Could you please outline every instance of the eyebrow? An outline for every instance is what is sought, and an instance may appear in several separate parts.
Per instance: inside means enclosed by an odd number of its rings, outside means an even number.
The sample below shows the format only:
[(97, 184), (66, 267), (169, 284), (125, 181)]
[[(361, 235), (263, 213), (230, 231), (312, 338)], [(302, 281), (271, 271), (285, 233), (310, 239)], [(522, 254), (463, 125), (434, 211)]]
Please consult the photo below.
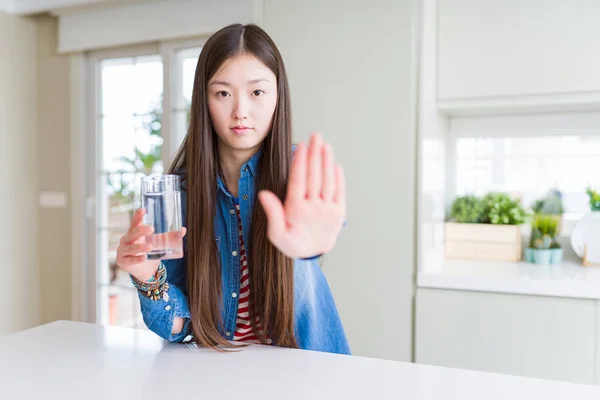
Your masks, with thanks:
[[(215, 85), (221, 85), (229, 87), (232, 85), (229, 82), (216, 80), (216, 81), (211, 82), (210, 86)], [(251, 85), (254, 84), (261, 82), (269, 82), (269, 80), (265, 78), (258, 78), (260, 79), (256, 79), (248, 81), (247, 84)]]

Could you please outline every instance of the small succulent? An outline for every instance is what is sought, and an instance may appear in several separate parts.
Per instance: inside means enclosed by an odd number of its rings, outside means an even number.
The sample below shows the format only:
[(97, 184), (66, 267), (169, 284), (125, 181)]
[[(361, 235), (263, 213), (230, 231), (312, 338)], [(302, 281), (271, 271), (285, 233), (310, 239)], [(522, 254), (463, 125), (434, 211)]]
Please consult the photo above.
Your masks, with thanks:
[(544, 201), (542, 200), (535, 200), (531, 208), (535, 214), (541, 214), (543, 209)]
[(549, 249), (551, 248), (552, 240), (548, 235), (543, 235), (535, 241), (533, 247), (535, 249)]
[(532, 230), (532, 241), (529, 247), (536, 249), (550, 249), (553, 243), (553, 240), (551, 236), (547, 234), (543, 234), (537, 230)]
[(550, 246), (550, 249), (560, 249), (561, 247), (559, 243), (555, 240), (553, 240)]
[(588, 187), (586, 191), (587, 195), (588, 193), (589, 199), (590, 207), (592, 211), (600, 211), (600, 192), (595, 190), (590, 187)]
[(550, 215), (539, 214), (534, 216), (532, 223), (532, 228), (539, 230), (543, 234), (547, 234), (554, 238), (557, 233), (558, 223), (559, 221), (557, 217)]
[(467, 195), (465, 196), (457, 197), (452, 204), (450, 212), (450, 216), (451, 220), (461, 223), (482, 223), (484, 207), (483, 203), (481, 199), (472, 195)]
[(492, 192), (483, 197), (484, 209), (484, 218), (483, 222), (486, 223), (505, 225), (519, 225), (525, 222), (528, 217), (527, 213), (520, 203), (520, 200), (511, 198), (507, 193)]
[(536, 247), (539, 243), (540, 246), (542, 242), (542, 234), (539, 230), (532, 228), (529, 246), (531, 248), (538, 248)]
[(564, 213), (564, 209), (562, 201), (562, 193), (557, 190), (551, 190), (545, 197), (534, 202), (532, 208), (535, 214), (547, 214), (560, 215)]
[(532, 221), (532, 232), (530, 242), (530, 247), (536, 249), (541, 249), (560, 248), (560, 245), (557, 243), (555, 238), (558, 230), (558, 223), (559, 221), (557, 217), (552, 215), (536, 214)]

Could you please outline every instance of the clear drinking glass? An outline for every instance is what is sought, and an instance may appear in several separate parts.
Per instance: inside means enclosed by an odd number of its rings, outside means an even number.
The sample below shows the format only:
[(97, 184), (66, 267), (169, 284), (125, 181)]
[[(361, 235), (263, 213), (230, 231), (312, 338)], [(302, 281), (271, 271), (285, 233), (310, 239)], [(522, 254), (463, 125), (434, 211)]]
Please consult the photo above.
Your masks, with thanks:
[(146, 242), (153, 244), (153, 249), (147, 254), (147, 258), (151, 260), (183, 258), (182, 217), (180, 185), (179, 177), (175, 175), (153, 175), (142, 178), (141, 187), (142, 205), (146, 211), (144, 219), (144, 224), (154, 227), (154, 233), (146, 237)]

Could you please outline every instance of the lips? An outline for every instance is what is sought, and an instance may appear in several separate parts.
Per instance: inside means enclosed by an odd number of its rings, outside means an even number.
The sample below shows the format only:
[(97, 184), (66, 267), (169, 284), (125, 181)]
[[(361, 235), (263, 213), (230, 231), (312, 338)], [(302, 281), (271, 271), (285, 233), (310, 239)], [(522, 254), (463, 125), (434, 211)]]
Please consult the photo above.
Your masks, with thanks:
[(236, 126), (230, 129), (236, 133), (236, 134), (241, 135), (245, 134), (251, 131), (252, 129), (252, 128), (244, 126)]

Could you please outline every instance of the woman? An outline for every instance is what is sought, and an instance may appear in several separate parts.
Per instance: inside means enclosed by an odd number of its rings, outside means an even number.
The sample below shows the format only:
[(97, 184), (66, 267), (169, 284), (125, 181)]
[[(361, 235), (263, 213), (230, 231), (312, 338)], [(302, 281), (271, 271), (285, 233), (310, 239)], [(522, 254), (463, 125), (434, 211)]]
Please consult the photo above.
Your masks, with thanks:
[(191, 118), (188, 133), (170, 169), (182, 177), (182, 206), (184, 213), (184, 254), (180, 260), (149, 261), (144, 254), (152, 247), (143, 238), (153, 230), (142, 224), (144, 210), (138, 210), (117, 251), (117, 264), (129, 273), (138, 291), (143, 317), (148, 328), (169, 341), (178, 342), (191, 335), (200, 345), (219, 349), (235, 347), (238, 341), (350, 354), (348, 343), (330, 290), (318, 263), (319, 256), (331, 250), (344, 223), (346, 209), (344, 176), (341, 167), (336, 166), (331, 146), (315, 133), (307, 146), (303, 142), (293, 149), (289, 89), (283, 61), (277, 48), (269, 36), (257, 26), (236, 24), (224, 28), (213, 35), (203, 48), (198, 61), (192, 98)]

